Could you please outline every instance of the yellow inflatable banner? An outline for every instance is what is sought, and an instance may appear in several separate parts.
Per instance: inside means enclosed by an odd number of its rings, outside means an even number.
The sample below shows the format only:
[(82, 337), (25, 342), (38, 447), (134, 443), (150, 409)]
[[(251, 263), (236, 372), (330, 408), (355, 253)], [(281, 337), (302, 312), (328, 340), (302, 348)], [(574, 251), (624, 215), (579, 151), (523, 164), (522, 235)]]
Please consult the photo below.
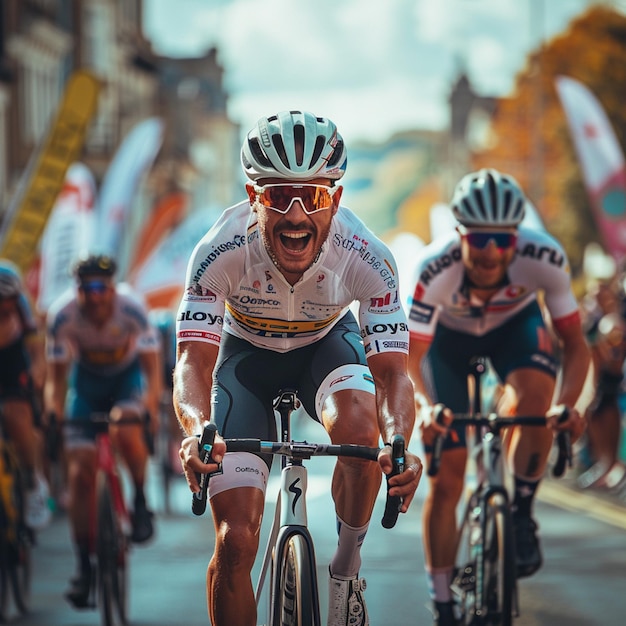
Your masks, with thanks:
[(28, 177), (19, 187), (22, 192), (9, 209), (6, 224), (0, 236), (0, 257), (11, 259), (24, 272), (29, 268), (36, 256), (38, 244), (57, 197), (63, 186), (69, 166), (80, 158), (88, 126), (96, 111), (98, 97), (101, 85), (98, 79), (87, 71), (81, 70), (74, 73), (68, 80), (63, 100), (48, 133), (36, 155)]

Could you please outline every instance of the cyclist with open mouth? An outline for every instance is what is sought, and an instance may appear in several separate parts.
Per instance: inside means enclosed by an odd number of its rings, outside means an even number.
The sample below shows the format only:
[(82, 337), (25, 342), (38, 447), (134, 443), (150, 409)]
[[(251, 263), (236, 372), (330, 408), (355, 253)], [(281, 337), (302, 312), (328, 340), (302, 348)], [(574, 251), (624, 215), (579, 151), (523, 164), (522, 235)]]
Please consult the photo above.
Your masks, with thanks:
[[(333, 443), (355, 443), (374, 447), (400, 433), (408, 442), (414, 423), (413, 389), (407, 371), (408, 334), (406, 317), (399, 300), (397, 265), (388, 248), (347, 208), (340, 205), (342, 187), (336, 184), (346, 169), (346, 147), (333, 122), (307, 112), (287, 111), (260, 120), (244, 140), (241, 163), (248, 178), (247, 200), (224, 211), (220, 219), (196, 246), (187, 269), (186, 288), (178, 313), (178, 359), (174, 377), (174, 401), (181, 426), (190, 435), (201, 433), (203, 420), (213, 420), (223, 438), (249, 437), (272, 441), (277, 435), (272, 400), (283, 387), (295, 388), (306, 412), (325, 427)], [(208, 567), (207, 592), (209, 613), (213, 626), (256, 625), (256, 606), (250, 575), (257, 552), (270, 459), (246, 453), (225, 453), (225, 442), (218, 436), (214, 448), (214, 460), (223, 461), (223, 474), (210, 478), (209, 493), (216, 533), (215, 551)], [(335, 626), (361, 626), (369, 623), (363, 595), (364, 581), (359, 576), (361, 550), (383, 474), (392, 471), (391, 446), (383, 448), (378, 464), (339, 456), (331, 486), (336, 509), (339, 546), (330, 564), (328, 625)], [(422, 463), (407, 450), (405, 471), (390, 479), (391, 495), (404, 498), (401, 511), (406, 512), (419, 482)], [(198, 440), (192, 436), (182, 442), (181, 459), (191, 490), (198, 492), (197, 473), (215, 469), (215, 464), (203, 464), (198, 457)], [(354, 300), (360, 302), (360, 328), (349, 307)]]

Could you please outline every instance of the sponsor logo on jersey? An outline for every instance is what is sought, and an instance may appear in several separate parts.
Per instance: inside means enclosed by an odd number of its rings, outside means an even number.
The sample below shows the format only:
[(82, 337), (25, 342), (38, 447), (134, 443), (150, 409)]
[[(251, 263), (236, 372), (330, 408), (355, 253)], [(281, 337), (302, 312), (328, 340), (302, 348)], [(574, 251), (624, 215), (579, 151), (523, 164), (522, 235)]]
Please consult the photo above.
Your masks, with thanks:
[(213, 315), (209, 313), (202, 311), (194, 311), (186, 310), (181, 312), (177, 320), (181, 322), (186, 321), (206, 321), (210, 326), (223, 324), (223, 317), (220, 315)]
[(408, 353), (409, 346), (408, 342), (397, 341), (385, 340), (386, 341), (376, 342), (382, 344), (384, 350), (390, 350), (407, 351)]
[(246, 244), (246, 238), (241, 235), (235, 235), (232, 240), (211, 246), (211, 250), (203, 260), (199, 263), (198, 267), (193, 277), (193, 282), (198, 283), (200, 279), (207, 269), (220, 255), (239, 248)]
[(461, 260), (461, 252), (460, 248), (455, 248), (449, 253), (445, 254), (431, 262), (424, 268), (420, 275), (420, 281), (424, 286), (428, 286), (432, 279), (443, 271)]
[(186, 294), (186, 300), (190, 301), (194, 301), (215, 302), (217, 298), (216, 294), (209, 290), (208, 288), (204, 287), (198, 283), (195, 283), (187, 287)]
[(419, 323), (428, 324), (431, 322), (434, 311), (434, 307), (425, 304), (417, 301), (414, 301), (410, 309), (409, 318), (414, 321)]
[(521, 257), (529, 257), (539, 261), (546, 260), (551, 264), (562, 268), (565, 263), (565, 258), (564, 254), (560, 253), (555, 249), (548, 246), (537, 246), (532, 243), (527, 243), (519, 253)]
[(387, 314), (396, 312), (400, 309), (398, 292), (397, 290), (393, 292), (393, 300), (391, 292), (388, 292), (385, 296), (373, 298), (370, 299), (370, 304), (367, 311)]
[(272, 298), (252, 297), (248, 295), (244, 295), (234, 298), (240, 303), (244, 305), (279, 307), (282, 304), (279, 300)]
[(345, 238), (339, 233), (333, 234), (333, 242), (335, 246), (350, 251), (354, 251), (358, 253), (362, 260), (380, 274), (381, 278), (385, 281), (387, 288), (391, 290), (396, 288), (395, 273), (393, 269), (393, 264), (387, 259), (381, 259), (367, 250), (367, 243), (354, 234), (352, 239)]
[(345, 375), (339, 377), (335, 379), (329, 384), (329, 388), (334, 386), (335, 385), (350, 379), (354, 376), (350, 375)]
[(259, 336), (282, 338), (291, 338), (301, 336), (317, 334), (328, 326), (333, 324), (341, 312), (339, 311), (332, 315), (324, 319), (310, 320), (285, 320), (259, 317), (259, 316), (250, 315), (243, 311), (234, 308), (231, 304), (227, 302), (226, 309), (236, 323), (246, 331)]
[(388, 324), (384, 323), (379, 323), (371, 325), (364, 325), (361, 331), (361, 336), (365, 338), (372, 335), (383, 334), (395, 335), (399, 332), (408, 332), (408, 327), (406, 323), (402, 322), (400, 323), (392, 323)]

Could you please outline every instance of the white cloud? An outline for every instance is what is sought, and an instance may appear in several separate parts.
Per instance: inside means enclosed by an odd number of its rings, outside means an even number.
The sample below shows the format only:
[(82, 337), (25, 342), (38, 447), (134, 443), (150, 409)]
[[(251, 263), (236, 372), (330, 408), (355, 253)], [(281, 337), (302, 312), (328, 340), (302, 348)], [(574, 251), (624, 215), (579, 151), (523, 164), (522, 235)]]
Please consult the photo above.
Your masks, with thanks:
[(215, 44), (225, 71), (225, 86), (230, 95), (228, 113), (246, 129), (262, 115), (286, 108), (306, 108), (334, 119), (347, 138), (383, 139), (399, 129), (420, 127), (441, 128), (448, 124), (447, 95), (459, 69), (467, 70), (476, 88), (485, 94), (504, 95), (511, 89), (515, 74), (523, 67), (525, 56), (540, 40), (564, 29), (569, 19), (582, 11), (592, 0), (390, 0), (365, 5), (361, 0), (322, 0), (295, 2), (291, 0), (145, 0), (146, 32), (160, 52), (174, 56), (200, 54)]

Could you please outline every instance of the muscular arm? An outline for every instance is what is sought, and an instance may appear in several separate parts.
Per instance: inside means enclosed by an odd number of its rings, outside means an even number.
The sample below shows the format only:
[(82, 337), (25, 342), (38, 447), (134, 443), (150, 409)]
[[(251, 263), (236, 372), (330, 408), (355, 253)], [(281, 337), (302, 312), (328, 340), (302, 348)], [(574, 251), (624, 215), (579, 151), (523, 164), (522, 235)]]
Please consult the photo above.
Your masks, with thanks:
[(377, 409), (379, 426), (382, 437), (385, 442), (389, 442), (395, 433), (403, 434), (408, 443), (413, 430), (415, 419), (415, 409), (413, 399), (413, 387), (407, 372), (407, 355), (397, 352), (390, 352), (374, 355), (367, 361), (375, 382)]
[(47, 368), (46, 380), (44, 390), (44, 404), (46, 413), (54, 413), (59, 420), (64, 418), (65, 400), (67, 389), (67, 380), (69, 364), (61, 362), (49, 362)]
[(159, 403), (162, 390), (162, 367), (159, 351), (152, 351), (150, 352), (140, 352), (139, 357), (142, 371), (146, 379), (147, 387), (144, 399), (145, 407), (154, 419), (158, 415)]
[(182, 428), (189, 436), (200, 432), (204, 421), (210, 420), (211, 410), (210, 402), (213, 370), (218, 356), (218, 346), (202, 342), (193, 342), (187, 341), (179, 344), (178, 350), (177, 363), (174, 370), (173, 389), (173, 400), (177, 417)]
[(430, 340), (419, 339), (412, 335), (410, 339), (408, 371), (415, 388), (415, 395), (422, 394), (431, 405), (432, 401), (426, 390), (423, 379), (422, 370), (422, 365), (431, 344)]
[(562, 361), (562, 380), (559, 391), (557, 404), (564, 404), (570, 407), (574, 407), (579, 397), (585, 381), (590, 363), (590, 351), (579, 322), (559, 326), (557, 322), (555, 326), (562, 345), (563, 354)]

